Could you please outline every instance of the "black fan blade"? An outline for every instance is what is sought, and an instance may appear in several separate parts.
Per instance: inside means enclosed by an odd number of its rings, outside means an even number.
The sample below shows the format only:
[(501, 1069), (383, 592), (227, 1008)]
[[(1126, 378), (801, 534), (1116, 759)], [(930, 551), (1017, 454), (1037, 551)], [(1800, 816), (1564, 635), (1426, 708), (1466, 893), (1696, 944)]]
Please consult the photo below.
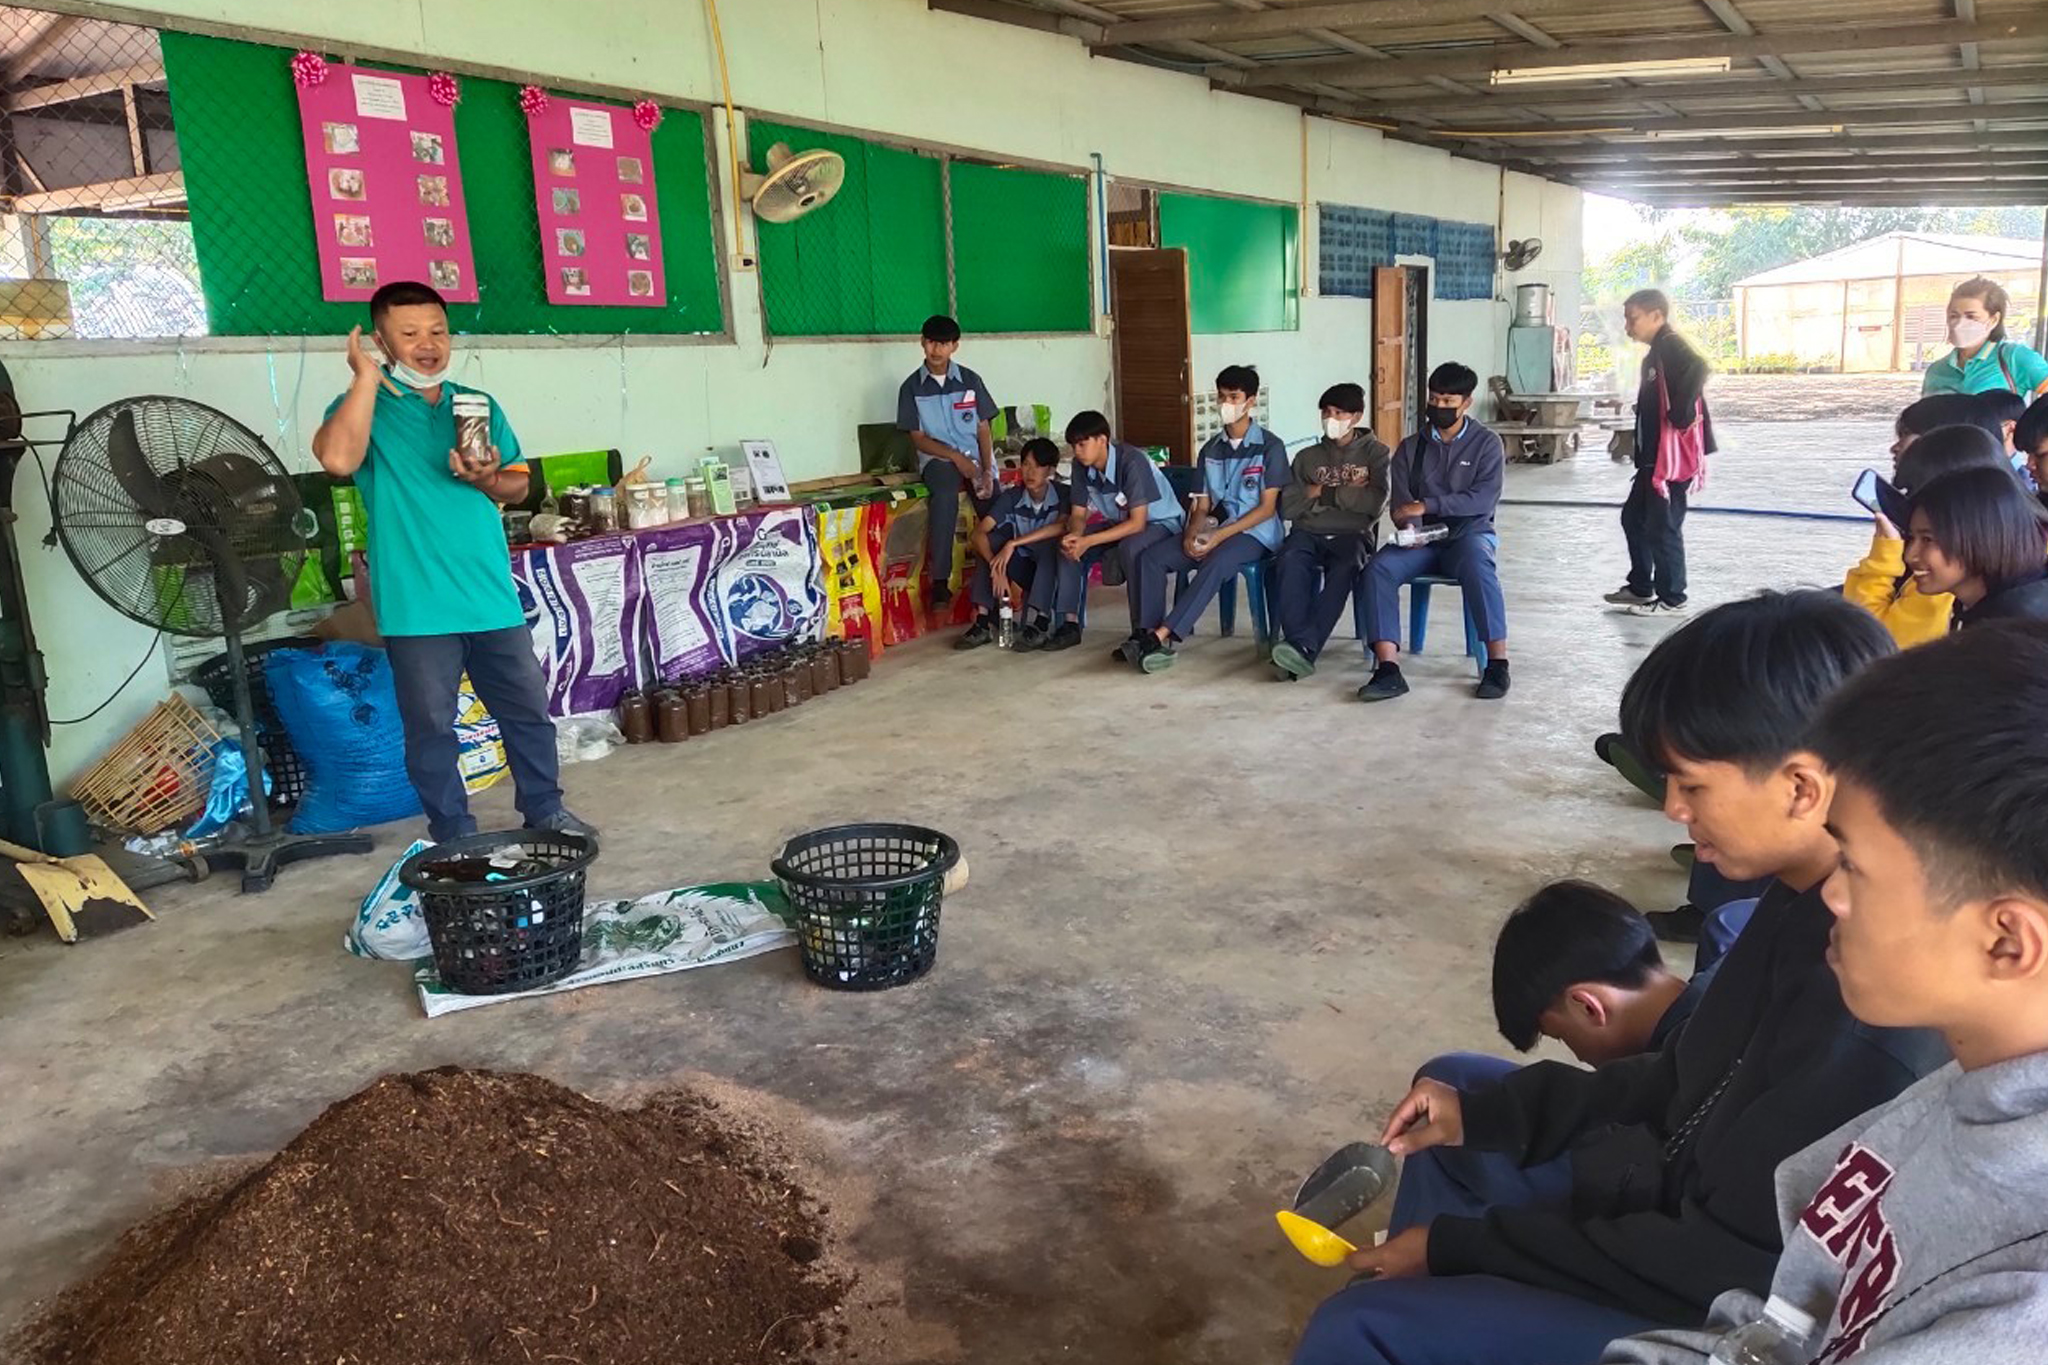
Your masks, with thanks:
[(186, 532), (202, 549), (212, 571), (214, 586), (221, 608), (224, 625), (230, 629), (239, 629), (246, 623), (249, 598), (249, 584), (244, 564), (227, 536), (211, 528), (193, 525)]
[(177, 511), (176, 502), (152, 468), (141, 447), (132, 410), (125, 408), (115, 415), (109, 431), (107, 449), (109, 467), (123, 490), (151, 518), (174, 517)]
[(245, 579), (251, 592), (251, 599), (244, 613), (244, 620), (233, 624), (253, 625), (290, 606), (291, 584), (286, 581), (281, 560), (267, 556), (244, 562)]

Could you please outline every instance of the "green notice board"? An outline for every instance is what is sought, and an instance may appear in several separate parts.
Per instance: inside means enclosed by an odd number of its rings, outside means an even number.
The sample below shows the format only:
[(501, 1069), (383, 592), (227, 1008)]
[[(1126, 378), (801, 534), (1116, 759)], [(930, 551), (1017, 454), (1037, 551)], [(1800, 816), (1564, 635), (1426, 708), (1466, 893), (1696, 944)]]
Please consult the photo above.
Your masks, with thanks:
[(831, 202), (788, 224), (755, 222), (768, 329), (777, 336), (812, 336), (916, 334), (927, 317), (948, 311), (941, 164), (939, 158), (871, 144), (852, 137), (750, 119), (748, 137), (751, 169), (766, 173), (768, 149), (779, 141), (797, 152), (828, 149), (844, 157), (846, 170), (842, 188)]
[(1298, 212), (1292, 207), (1205, 196), (1161, 194), (1159, 200), (1161, 246), (1187, 249), (1192, 332), (1205, 334), (1293, 330), (1298, 327)]
[(949, 166), (959, 321), (969, 333), (1088, 330), (1091, 324), (1087, 183), (1080, 177), (955, 162)]
[[(161, 42), (210, 328), (215, 335), (338, 334), (365, 320), (360, 304), (323, 301), (296, 94), (289, 68), (291, 50), (165, 31)], [(703, 122), (693, 110), (668, 108), (651, 141), (668, 297), (664, 308), (550, 305), (546, 298), (528, 136), (515, 85), (465, 76), (455, 118), (480, 302), (450, 307), (451, 324), (460, 332), (491, 334), (564, 333), (717, 334), (725, 329), (711, 216)]]

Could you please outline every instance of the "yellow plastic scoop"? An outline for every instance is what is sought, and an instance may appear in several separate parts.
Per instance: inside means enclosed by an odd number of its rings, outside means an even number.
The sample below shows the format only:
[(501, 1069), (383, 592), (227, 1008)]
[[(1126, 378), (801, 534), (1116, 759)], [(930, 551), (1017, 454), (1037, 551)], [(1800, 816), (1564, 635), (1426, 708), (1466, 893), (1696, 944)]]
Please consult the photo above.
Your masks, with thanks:
[(1354, 1141), (1331, 1155), (1303, 1182), (1291, 1209), (1276, 1214), (1280, 1227), (1295, 1247), (1310, 1261), (1325, 1268), (1339, 1266), (1357, 1247), (1334, 1231), (1372, 1204), (1394, 1184), (1395, 1165), (1392, 1154), (1377, 1144)]
[(1343, 1237), (1289, 1210), (1276, 1212), (1277, 1223), (1293, 1245), (1306, 1259), (1319, 1266), (1330, 1268), (1341, 1265), (1357, 1248)]

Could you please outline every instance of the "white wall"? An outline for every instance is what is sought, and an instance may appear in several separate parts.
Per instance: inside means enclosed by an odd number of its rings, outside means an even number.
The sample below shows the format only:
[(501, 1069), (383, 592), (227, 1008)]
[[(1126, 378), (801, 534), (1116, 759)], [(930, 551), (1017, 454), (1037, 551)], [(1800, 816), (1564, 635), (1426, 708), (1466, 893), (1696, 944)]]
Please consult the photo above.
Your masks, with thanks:
[[(735, 102), (747, 111), (1083, 169), (1098, 151), (1112, 176), (1295, 203), (1303, 198), (1302, 115), (1284, 105), (1212, 92), (1204, 80), (1091, 57), (1074, 40), (928, 11), (921, 0), (729, 0), (722, 11)], [(721, 343), (513, 345), (480, 340), (459, 351), (457, 376), (498, 393), (531, 452), (617, 446), (631, 459), (653, 454), (657, 473), (748, 436), (776, 438), (792, 480), (855, 469), (854, 425), (891, 416), (894, 388), (917, 361), (914, 343), (763, 341), (757, 277), (731, 275), (733, 340)], [(342, 52), (353, 44), (535, 74), (558, 88), (589, 82), (673, 99), (716, 100), (717, 74), (701, 4), (622, 0), (586, 7), (545, 0), (363, 0), (336, 6), (301, 0), (165, 0), (153, 7), (167, 26), (233, 24)], [(266, 437), (292, 467), (312, 467), (305, 440), (346, 378), (338, 339), (284, 339), (267, 355), (196, 342), (119, 355), (73, 343), (0, 343), (24, 406), (87, 409), (125, 395), (166, 391), (222, 407)], [(1579, 192), (1381, 137), (1371, 130), (1314, 118), (1308, 122), (1309, 282), (1315, 281), (1313, 204), (1323, 200), (1500, 224), (1502, 238), (1541, 235), (1546, 256), (1517, 279), (1552, 283), (1561, 319), (1577, 316)], [(56, 716), (76, 715), (101, 701), (146, 649), (150, 634), (101, 606), (58, 554), (37, 545), (48, 515), (23, 482), (21, 537)], [(1255, 361), (1272, 390), (1275, 426), (1292, 436), (1312, 430), (1314, 398), (1331, 382), (1368, 379), (1369, 303), (1305, 296), (1297, 332), (1195, 338), (1197, 381), (1227, 362)], [(1057, 416), (1108, 404), (1109, 344), (1101, 336), (967, 340), (962, 357), (986, 376), (1000, 401), (1049, 403)], [(1482, 301), (1432, 306), (1430, 360), (1461, 359), (1486, 374), (1499, 371), (1508, 304)], [(155, 662), (95, 722), (59, 731), (51, 760), (61, 780), (141, 716), (161, 693), (165, 670)], [(719, 197), (734, 202), (721, 160)]]

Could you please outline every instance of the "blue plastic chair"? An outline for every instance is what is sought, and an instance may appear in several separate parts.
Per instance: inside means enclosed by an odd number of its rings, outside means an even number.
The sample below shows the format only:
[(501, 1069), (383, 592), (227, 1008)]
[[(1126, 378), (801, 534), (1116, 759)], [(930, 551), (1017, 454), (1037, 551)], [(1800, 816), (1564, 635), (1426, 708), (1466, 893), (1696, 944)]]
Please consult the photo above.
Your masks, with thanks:
[[(1458, 579), (1428, 574), (1409, 583), (1408, 651), (1418, 655), (1424, 652), (1432, 590), (1437, 587), (1461, 588)], [(1462, 613), (1465, 632), (1465, 651), (1474, 661), (1482, 677), (1488, 661), (1486, 646), (1468, 606)], [(1356, 637), (1362, 642), (1369, 660), (1371, 653), (1366, 620), (1366, 578), (1361, 576), (1354, 597), (1354, 624)]]

